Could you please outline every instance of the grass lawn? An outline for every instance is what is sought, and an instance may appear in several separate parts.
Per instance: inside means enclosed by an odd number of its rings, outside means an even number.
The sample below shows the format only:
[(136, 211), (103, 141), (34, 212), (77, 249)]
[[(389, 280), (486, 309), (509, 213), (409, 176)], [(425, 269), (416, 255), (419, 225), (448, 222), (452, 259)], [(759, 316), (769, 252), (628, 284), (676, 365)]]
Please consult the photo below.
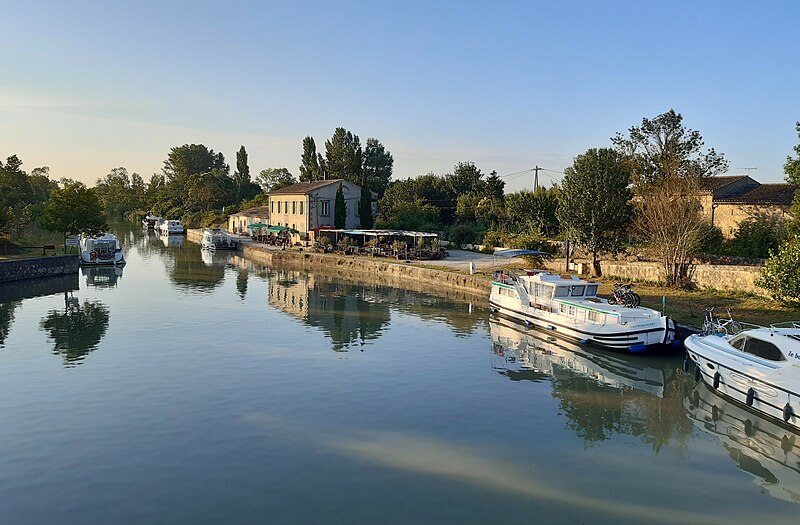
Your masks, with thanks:
[[(20, 259), (42, 257), (42, 245), (55, 245), (55, 250), (46, 250), (46, 255), (59, 255), (63, 254), (63, 237), (58, 233), (48, 232), (32, 226), (26, 226), (20, 236), (13, 239), (0, 237), (0, 260)], [(72, 252), (76, 253), (75, 248), (72, 248)]]

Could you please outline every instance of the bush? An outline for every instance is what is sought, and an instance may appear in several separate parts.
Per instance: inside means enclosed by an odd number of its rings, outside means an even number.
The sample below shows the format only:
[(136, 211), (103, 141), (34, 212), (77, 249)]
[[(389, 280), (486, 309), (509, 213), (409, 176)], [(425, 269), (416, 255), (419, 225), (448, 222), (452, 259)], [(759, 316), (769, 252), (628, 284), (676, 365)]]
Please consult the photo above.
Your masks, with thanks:
[(461, 247), (466, 244), (473, 244), (478, 235), (477, 227), (475, 225), (465, 224), (456, 224), (450, 227), (448, 234), (448, 240), (453, 243), (457, 247)]
[(800, 236), (796, 236), (780, 244), (777, 253), (771, 254), (755, 284), (769, 291), (774, 299), (784, 303), (795, 304), (800, 303)]
[(713, 254), (722, 254), (724, 251), (724, 238), (721, 229), (708, 222), (700, 232), (701, 244), (701, 248), (704, 253)]
[(730, 244), (730, 253), (737, 256), (756, 258), (764, 258), (769, 257), (770, 253), (778, 249), (780, 243), (787, 238), (786, 222), (779, 218), (763, 216), (753, 219), (749, 219), (740, 223), (734, 238)]

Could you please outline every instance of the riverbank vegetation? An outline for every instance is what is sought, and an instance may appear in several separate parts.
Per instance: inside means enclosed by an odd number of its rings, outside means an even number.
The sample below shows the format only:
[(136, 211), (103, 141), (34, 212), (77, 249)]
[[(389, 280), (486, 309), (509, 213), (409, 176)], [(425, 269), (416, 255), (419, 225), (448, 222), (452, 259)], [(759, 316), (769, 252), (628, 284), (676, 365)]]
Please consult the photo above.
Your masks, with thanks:
[[(363, 187), (359, 208), (365, 211), (377, 195), (377, 227), (437, 232), (457, 246), (482, 245), (488, 252), (498, 246), (559, 251), (571, 240), (570, 256), (589, 256), (594, 274), (601, 274), (600, 256), (617, 254), (662, 261), (665, 284), (675, 288), (688, 285), (690, 266), (697, 257), (767, 258), (783, 243), (796, 243), (800, 227), (777, 216), (755, 216), (741, 223), (731, 239), (724, 239), (721, 231), (706, 218), (701, 204), (702, 180), (727, 171), (728, 163), (723, 155), (705, 146), (701, 134), (684, 126), (682, 115), (672, 109), (612, 137), (608, 145), (589, 149), (564, 170), (561, 183), (505, 194), (506, 182), (526, 172), (506, 175), (483, 171), (471, 161), (458, 162), (449, 174), (430, 173), (407, 179), (392, 180), (394, 157), (377, 138), (368, 138), (363, 146), (358, 135), (339, 127), (318, 151), (316, 139), (307, 135), (298, 146), (300, 151), (298, 178), (286, 167), (263, 168), (253, 179), (245, 146), (239, 147), (233, 171), (224, 154), (199, 143), (174, 146), (168, 152), (161, 171), (147, 179), (122, 167), (114, 168), (84, 194), (96, 196), (107, 218), (125, 217), (134, 221), (149, 213), (182, 220), (190, 228), (224, 223), (230, 213), (267, 203), (267, 192), (298, 182), (342, 178)], [(0, 168), (0, 232), (12, 239), (22, 225), (43, 221), (46, 204), (54, 190), (63, 189), (75, 181), (50, 179), (48, 167), (35, 168), (29, 175), (21, 169), (22, 161), (12, 154)], [(784, 165), (787, 181), (800, 183), (800, 144)], [(82, 229), (98, 226), (91, 219)]]

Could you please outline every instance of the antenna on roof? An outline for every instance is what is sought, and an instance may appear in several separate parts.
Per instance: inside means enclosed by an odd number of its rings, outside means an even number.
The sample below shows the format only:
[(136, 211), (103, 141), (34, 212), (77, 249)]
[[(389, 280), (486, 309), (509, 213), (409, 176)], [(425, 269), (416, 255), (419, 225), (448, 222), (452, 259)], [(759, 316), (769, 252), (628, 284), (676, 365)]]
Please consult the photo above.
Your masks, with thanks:
[(749, 175), (751, 171), (757, 170), (759, 168), (755, 167), (744, 167), (742, 168), (737, 168), (737, 170), (747, 171), (748, 172), (747, 175)]

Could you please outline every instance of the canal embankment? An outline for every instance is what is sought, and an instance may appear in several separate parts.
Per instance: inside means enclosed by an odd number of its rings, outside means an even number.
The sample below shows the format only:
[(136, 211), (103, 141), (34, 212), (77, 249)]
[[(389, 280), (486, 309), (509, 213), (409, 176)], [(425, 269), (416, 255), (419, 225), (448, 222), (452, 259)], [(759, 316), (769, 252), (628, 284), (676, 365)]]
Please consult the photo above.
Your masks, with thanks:
[(74, 274), (79, 273), (79, 261), (77, 255), (60, 255), (58, 256), (53, 256), (24, 259), (17, 259), (4, 261), (0, 261), (0, 283)]

